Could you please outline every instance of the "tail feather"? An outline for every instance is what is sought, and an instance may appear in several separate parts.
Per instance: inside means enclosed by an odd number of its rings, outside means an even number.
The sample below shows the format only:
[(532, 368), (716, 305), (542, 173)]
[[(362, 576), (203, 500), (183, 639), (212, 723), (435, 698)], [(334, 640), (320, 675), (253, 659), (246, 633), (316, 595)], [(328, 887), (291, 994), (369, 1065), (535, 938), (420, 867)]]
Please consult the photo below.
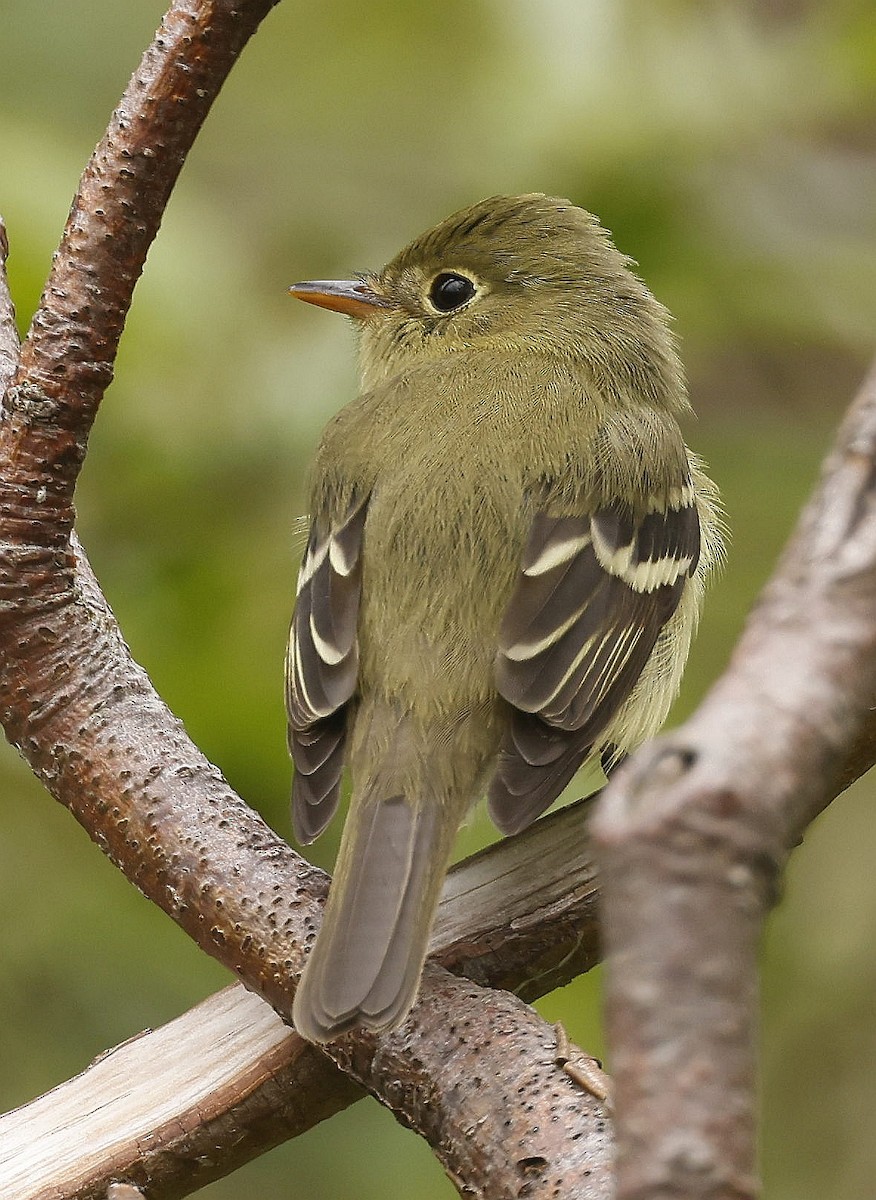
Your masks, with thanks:
[[(445, 862), (439, 861), (436, 871), (430, 852), (435, 834), (436, 814), (434, 810), (417, 812), (417, 829), (412, 842), (413, 853), (407, 882), (392, 934), (373, 984), (360, 1009), (379, 1028), (386, 1028), (401, 1019), (414, 1002), (428, 947), (428, 942), (443, 883)], [(429, 873), (434, 875), (434, 885), (430, 890)]]
[[(378, 798), (372, 794), (351, 807), (323, 923), (295, 996), (293, 1017), (296, 1028), (309, 1041), (328, 1042), (356, 1024), (379, 1030), (397, 1024), (413, 1005), (452, 842), (442, 831), (437, 807), (399, 795)], [(445, 846), (436, 845), (436, 838), (449, 842)]]

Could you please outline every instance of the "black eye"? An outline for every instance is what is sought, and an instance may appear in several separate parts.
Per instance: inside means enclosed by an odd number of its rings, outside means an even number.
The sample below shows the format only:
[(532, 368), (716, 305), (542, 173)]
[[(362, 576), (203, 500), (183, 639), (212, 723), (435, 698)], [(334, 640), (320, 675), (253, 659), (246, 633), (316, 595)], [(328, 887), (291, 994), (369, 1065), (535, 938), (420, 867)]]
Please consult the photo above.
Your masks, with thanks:
[(449, 312), (461, 306), (474, 296), (476, 289), (470, 278), (450, 272), (445, 272), (437, 275), (432, 282), (429, 293), (429, 298), (434, 307), (441, 312)]

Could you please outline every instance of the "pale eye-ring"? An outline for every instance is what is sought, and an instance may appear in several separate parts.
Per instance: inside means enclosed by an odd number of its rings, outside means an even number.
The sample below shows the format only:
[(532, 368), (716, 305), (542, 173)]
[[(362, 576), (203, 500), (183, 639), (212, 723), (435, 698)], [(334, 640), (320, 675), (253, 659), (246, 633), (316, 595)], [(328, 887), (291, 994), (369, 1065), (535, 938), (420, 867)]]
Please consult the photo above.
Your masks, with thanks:
[(476, 294), (476, 288), (471, 279), (466, 276), (453, 272), (441, 272), (433, 279), (429, 291), (429, 300), (436, 310), (442, 313), (447, 313), (451, 312), (467, 303)]

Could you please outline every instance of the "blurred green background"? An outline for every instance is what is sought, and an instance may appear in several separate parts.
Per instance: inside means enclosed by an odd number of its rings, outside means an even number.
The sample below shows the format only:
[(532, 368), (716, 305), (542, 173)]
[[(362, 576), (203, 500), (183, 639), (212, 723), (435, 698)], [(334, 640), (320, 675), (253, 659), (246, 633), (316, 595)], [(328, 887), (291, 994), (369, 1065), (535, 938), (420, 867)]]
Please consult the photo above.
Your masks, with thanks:
[[(243, 55), (191, 155), (140, 284), (78, 493), (79, 530), (134, 653), (201, 747), (276, 829), (289, 836), (281, 667), (299, 545), (292, 529), (304, 505), (302, 480), (321, 425), (355, 388), (352, 338), (345, 323), (285, 298), (289, 282), (381, 265), (401, 244), (457, 207), (498, 191), (544, 190), (567, 196), (597, 212), (676, 318), (698, 417), (686, 431), (723, 488), (734, 538), (726, 573), (713, 590), (674, 721), (690, 711), (720, 669), (809, 489), (838, 420), (873, 352), (876, 320), (876, 9), (873, 0), (710, 2), (698, 0), (458, 0), (412, 5), (400, 0), (285, 0)], [(228, 979), (109, 865), (65, 811), (46, 796), (11, 750), (0, 753), (0, 1109), (16, 1106), (79, 1070), (107, 1046), (176, 1015)], [(763, 949), (763, 1164), (769, 1200), (861, 1200), (876, 1178), (876, 821), (872, 780), (864, 780), (819, 820), (794, 858)], [(155, 0), (4, 0), (0, 41), (0, 204), (12, 242), (11, 277), (23, 329), (34, 307), (80, 171), (164, 7)], [(427, 1200), (456, 1194), (425, 1146), (369, 1101), (202, 1192), (210, 1200), (255, 1194), (270, 1200)], [(538, 1005), (590, 1050), (601, 1050), (598, 971)], [(460, 838), (466, 852), (493, 836), (481, 814)], [(313, 852), (328, 867), (336, 846), (336, 829)]]

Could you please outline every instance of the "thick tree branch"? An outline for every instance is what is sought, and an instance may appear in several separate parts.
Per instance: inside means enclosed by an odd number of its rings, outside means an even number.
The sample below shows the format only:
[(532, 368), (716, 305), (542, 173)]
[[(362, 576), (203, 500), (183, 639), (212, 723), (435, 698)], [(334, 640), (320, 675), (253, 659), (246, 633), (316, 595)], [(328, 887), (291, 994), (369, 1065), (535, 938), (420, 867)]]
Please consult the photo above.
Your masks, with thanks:
[[(315, 1124), (363, 1094), (319, 1052), (302, 1041), (260, 1000), (238, 987), (221, 992), (167, 1026), (123, 1044), (79, 1076), (23, 1108), (0, 1117), (0, 1193), (11, 1200), (32, 1200), (50, 1191), (55, 1198), (101, 1196), (111, 1179), (134, 1178), (162, 1196), (184, 1195)], [(596, 887), (584, 832), (589, 802), (581, 802), (551, 815), (517, 838), (502, 842), (456, 866), (448, 878), (432, 944), (437, 959), (485, 984), (510, 987), (533, 999), (593, 965), (598, 953), (595, 919)], [(596, 1120), (572, 1143), (588, 1170), (601, 1159), (590, 1143), (591, 1134), (602, 1148), (606, 1137)], [(548, 1110), (532, 1116), (546, 1095), (528, 1098), (530, 1124), (551, 1120)], [(179, 1066), (167, 1072), (160, 1068), (171, 1060)], [(569, 1083), (557, 1073), (552, 1083)]]
[(641, 751), (608, 787), (593, 826), (604, 875), (604, 930), (608, 952), (608, 1013), (616, 1087), (619, 1143), (618, 1196), (621, 1200), (744, 1200), (756, 1194), (755, 1151), (756, 950), (765, 913), (775, 897), (780, 870), (807, 825), (854, 775), (873, 763), (876, 687), (876, 368), (846, 418), (816, 490), (776, 571), (749, 619), (727, 670), (689, 723)]
[(272, 1009), (239, 986), (224, 990), (169, 1024), (111, 1050), (80, 1075), (29, 1104), (0, 1117), (0, 1194), (7, 1200), (73, 1199), (105, 1200), (111, 1182), (131, 1179), (148, 1186), (149, 1197), (178, 1197), (190, 1193), (291, 1136), (290, 1130), (302, 1132), (363, 1093), (280, 1021)]

